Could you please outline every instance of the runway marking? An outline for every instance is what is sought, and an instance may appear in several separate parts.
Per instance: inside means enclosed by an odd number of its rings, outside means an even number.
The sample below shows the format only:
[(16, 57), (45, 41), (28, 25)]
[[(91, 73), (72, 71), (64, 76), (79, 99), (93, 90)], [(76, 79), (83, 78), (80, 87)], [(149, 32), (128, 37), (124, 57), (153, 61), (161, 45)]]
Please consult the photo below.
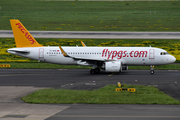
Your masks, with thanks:
[(62, 71), (63, 70), (68, 70), (66, 69), (57, 69)]
[(65, 85), (61, 85), (60, 87), (64, 87), (69, 85), (71, 84), (63, 84)]
[[(51, 73), (53, 74), (14, 74), (4, 75), (0, 75), (0, 76), (4, 77), (2, 76), (17, 76), (30, 75), (52, 75), (56, 73)], [(57, 74), (59, 74), (58, 72)], [(69, 74), (68, 72), (67, 74)]]
[(108, 75), (109, 77), (115, 74), (116, 73), (111, 73), (113, 74)]
[(100, 116), (86, 115), (55, 115), (51, 117), (93, 117), (91, 118), (98, 117), (98, 118), (102, 117), (105, 118), (103, 117), (114, 118), (180, 118), (180, 116)]
[(172, 72), (177, 71), (179, 70), (177, 70), (167, 70), (170, 71), (174, 71)]
[(170, 118), (168, 119), (173, 118), (180, 118), (180, 116), (101, 116), (85, 115), (30, 115), (24, 118), (10, 117), (3, 117), (0, 119), (7, 119), (7, 118), (15, 120), (17, 119), (18, 120), (41, 120), (51, 117), (64, 117), (68, 118), (68, 117), (72, 118), (72, 117), (76, 118), (80, 117), (78, 118)]
[[(8, 75), (0, 75), (1, 76), (16, 76), (29, 75), (45, 75), (43, 74), (10, 74)], [(46, 75), (47, 75), (47, 74), (46, 73)]]
[(96, 85), (96, 83), (85, 83), (85, 85)]

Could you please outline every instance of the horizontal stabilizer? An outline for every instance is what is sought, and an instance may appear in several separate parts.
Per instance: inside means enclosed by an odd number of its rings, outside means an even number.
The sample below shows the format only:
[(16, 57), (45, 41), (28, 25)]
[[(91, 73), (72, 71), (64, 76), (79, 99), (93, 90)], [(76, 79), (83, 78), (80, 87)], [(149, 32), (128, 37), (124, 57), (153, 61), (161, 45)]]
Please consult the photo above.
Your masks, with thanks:
[(7, 51), (8, 53), (17, 54), (29, 54), (30, 52), (31, 51), (24, 50), (12, 49), (8, 49)]

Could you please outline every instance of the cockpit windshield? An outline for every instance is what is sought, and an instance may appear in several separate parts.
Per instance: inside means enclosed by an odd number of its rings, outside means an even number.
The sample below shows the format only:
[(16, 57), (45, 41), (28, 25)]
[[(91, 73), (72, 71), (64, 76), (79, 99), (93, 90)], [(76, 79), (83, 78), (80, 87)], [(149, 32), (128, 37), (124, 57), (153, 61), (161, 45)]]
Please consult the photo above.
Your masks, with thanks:
[(167, 52), (161, 52), (160, 55), (169, 55), (169, 53)]

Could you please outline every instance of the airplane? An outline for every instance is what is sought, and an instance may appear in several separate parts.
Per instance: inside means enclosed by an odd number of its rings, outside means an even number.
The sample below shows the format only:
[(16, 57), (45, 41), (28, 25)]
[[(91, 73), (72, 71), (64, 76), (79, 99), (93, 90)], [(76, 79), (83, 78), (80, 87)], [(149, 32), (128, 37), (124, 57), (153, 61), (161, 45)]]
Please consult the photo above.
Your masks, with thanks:
[(149, 66), (150, 66), (150, 74), (155, 74), (153, 65), (163, 65), (172, 63), (176, 61), (176, 58), (168, 53), (168, 52), (162, 49), (153, 47), (98, 47), (90, 47), (86, 46), (81, 40), (83, 47), (73, 47), (65, 46), (67, 47), (55, 46), (43, 46), (37, 42), (34, 38), (23, 25), (19, 20), (15, 19), (11, 19), (10, 21), (16, 45), (16, 48), (11, 48), (7, 50), (7, 52), (16, 55), (32, 59), (49, 63), (59, 64), (66, 65), (79, 65), (90, 66), (94, 67), (90, 70), (90, 74), (95, 74), (100, 72), (100, 69), (105, 70), (105, 72), (122, 72), (122, 70), (128, 70), (128, 66), (132, 65)]

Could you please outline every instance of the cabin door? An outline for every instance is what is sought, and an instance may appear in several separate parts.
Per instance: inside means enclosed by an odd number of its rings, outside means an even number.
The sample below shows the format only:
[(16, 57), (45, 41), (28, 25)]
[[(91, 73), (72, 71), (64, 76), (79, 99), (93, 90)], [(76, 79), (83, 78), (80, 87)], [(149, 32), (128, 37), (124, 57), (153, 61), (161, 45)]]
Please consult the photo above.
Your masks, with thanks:
[(40, 61), (44, 61), (44, 48), (39, 48), (39, 59)]
[(149, 52), (149, 59), (155, 59), (155, 50), (154, 49), (150, 49)]

